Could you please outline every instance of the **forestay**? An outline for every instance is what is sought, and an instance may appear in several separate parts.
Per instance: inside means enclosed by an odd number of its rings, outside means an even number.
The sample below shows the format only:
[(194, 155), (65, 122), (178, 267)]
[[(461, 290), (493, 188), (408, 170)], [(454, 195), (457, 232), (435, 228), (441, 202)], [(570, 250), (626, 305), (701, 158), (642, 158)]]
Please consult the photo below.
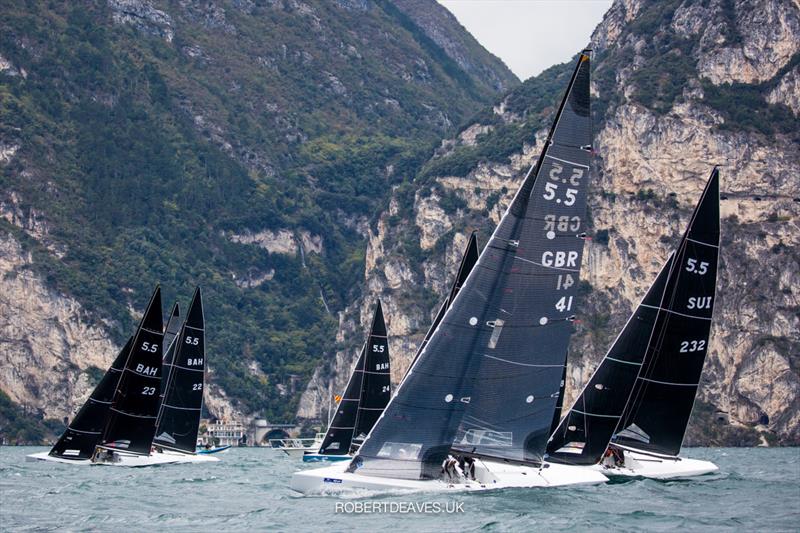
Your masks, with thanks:
[(198, 286), (193, 295), (186, 319), (176, 337), (172, 367), (168, 372), (169, 380), (165, 388), (165, 394), (158, 417), (156, 435), (154, 442), (158, 447), (189, 453), (195, 453), (199, 424), (202, 408), (205, 371), (206, 366), (204, 328), (204, 316), (201, 292)]
[(551, 424), (575, 308), (575, 299), (583, 244), (584, 212), (591, 146), (589, 107), (589, 56), (582, 53), (541, 156), (527, 176), (474, 267), (418, 359), (348, 469), (360, 474), (409, 479), (429, 479), (439, 477), (441, 465), (455, 441), (472, 452), (498, 457), (532, 460), (541, 457)]
[(553, 432), (547, 446), (547, 461), (566, 464), (593, 465), (601, 460), (626, 405), (649, 345), (657, 313), (656, 309), (662, 299), (673, 261), (672, 253), (646, 294), (564, 418)]
[(96, 445), (100, 442), (107, 419), (112, 400), (123, 368), (128, 357), (133, 338), (132, 336), (126, 343), (93, 391), (49, 453), (50, 456), (59, 457), (65, 459), (83, 460), (92, 458)]
[(714, 305), (719, 245), (719, 172), (715, 167), (704, 190), (684, 236), (677, 250), (662, 302), (653, 309), (658, 313), (648, 351), (612, 443), (625, 447), (670, 456), (678, 456), (699, 385), (706, 355)]
[(155, 422), (159, 407), (159, 395), (162, 365), (163, 321), (162, 316), (160, 287), (156, 287), (136, 334), (128, 357), (117, 386), (100, 447), (144, 455), (149, 454), (152, 441), (155, 431)]

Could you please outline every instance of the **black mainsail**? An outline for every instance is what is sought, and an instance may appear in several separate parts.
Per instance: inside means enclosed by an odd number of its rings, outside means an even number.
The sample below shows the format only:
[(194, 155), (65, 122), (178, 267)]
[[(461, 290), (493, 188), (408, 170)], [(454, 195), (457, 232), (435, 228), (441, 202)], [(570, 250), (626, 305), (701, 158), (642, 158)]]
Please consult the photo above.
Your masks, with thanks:
[(205, 355), (204, 316), (201, 292), (198, 286), (193, 295), (186, 318), (176, 338), (172, 367), (168, 372), (169, 380), (165, 388), (165, 392), (157, 422), (156, 436), (152, 442), (161, 448), (170, 449), (186, 453), (195, 453), (197, 437), (203, 401), (204, 380), (206, 364)]
[(551, 424), (571, 330), (583, 244), (585, 200), (591, 151), (591, 130), (589, 100), (589, 55), (581, 53), (539, 160), (530, 171), (462, 287), (384, 413), (347, 469), (361, 474), (408, 479), (429, 479), (439, 477), (441, 464), (454, 444), (470, 452), (493, 457), (532, 460), (542, 457)]
[(159, 395), (162, 365), (163, 323), (160, 287), (156, 287), (134, 338), (133, 343), (117, 385), (106, 426), (99, 447), (148, 456), (156, 427), (155, 422), (159, 407)]
[(708, 347), (715, 295), (719, 245), (719, 170), (714, 168), (677, 250), (660, 305), (654, 307), (657, 317), (646, 355), (612, 442), (615, 446), (669, 456), (678, 456), (696, 396)]
[(69, 423), (68, 427), (50, 451), (48, 455), (65, 459), (84, 460), (91, 458), (97, 445), (101, 439), (117, 384), (134, 338), (130, 337), (109, 368), (74, 418)]
[(647, 351), (655, 323), (658, 307), (662, 299), (673, 261), (672, 253), (646, 294), (564, 418), (553, 432), (548, 442), (546, 459), (550, 462), (580, 465), (590, 465), (598, 463), (602, 458), (625, 407)]
[(355, 452), (372, 429), (376, 422), (383, 412), (391, 397), (390, 363), (387, 331), (382, 310), (382, 304), (378, 300), (372, 323), (369, 336), (366, 342), (362, 382), (354, 430), (350, 449), (351, 453)]
[(464, 346), (480, 359), (480, 371), (471, 377), (473, 383), (454, 446), (459, 451), (490, 458), (527, 462), (541, 461), (552, 424), (576, 309), (578, 281), (584, 244), (584, 222), (591, 156), (590, 76), (588, 55), (582, 54), (537, 165), (529, 173), (530, 196), (518, 196), (494, 238), (488, 245), (487, 262), (477, 265), (488, 270), (486, 280), (493, 284), (479, 290), (487, 295), (482, 306), (475, 302), (472, 316), (478, 320), (475, 329), (484, 329), (483, 335), (474, 337), (471, 344)]
[(391, 393), (389, 354), (386, 329), (381, 302), (378, 301), (367, 340), (363, 346), (344, 393), (337, 406), (337, 410), (329, 426), (319, 451), (323, 455), (345, 455), (357, 450), (364, 438), (368, 434), (388, 403)]
[(343, 395), (339, 401), (336, 412), (330, 423), (318, 453), (324, 455), (343, 455), (348, 454), (351, 446), (361, 392), (366, 351), (366, 344), (364, 344)]
[(479, 251), (476, 234), (474, 231), (470, 236), (468, 243), (461, 260), (458, 271), (450, 292), (440, 307), (434, 320), (417, 350), (411, 363), (406, 371), (406, 375), (416, 361), (428, 342), (431, 336), (438, 326), (447, 310), (454, 300), (457, 294), (465, 282), (467, 277), (477, 262), (479, 255)]

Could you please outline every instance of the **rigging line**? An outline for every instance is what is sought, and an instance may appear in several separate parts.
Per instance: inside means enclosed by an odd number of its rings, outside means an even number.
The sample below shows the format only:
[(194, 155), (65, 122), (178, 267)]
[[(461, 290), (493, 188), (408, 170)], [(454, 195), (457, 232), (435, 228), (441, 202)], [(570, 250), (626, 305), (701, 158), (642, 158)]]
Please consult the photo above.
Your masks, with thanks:
[(154, 376), (140, 373), (130, 368), (126, 367), (123, 371), (123, 372), (127, 372), (132, 374), (143, 378), (161, 380), (161, 376)]
[(694, 243), (707, 246), (718, 249), (720, 245), (716, 245), (709, 243), (693, 239), (687, 237), (686, 240)]
[[(546, 154), (545, 157), (556, 160), (560, 162), (574, 166), (583, 168), (588, 170), (591, 166), (578, 163), (574, 162), (563, 159), (558, 158), (548, 154)], [(567, 146), (565, 145), (558, 145), (561, 146)]]
[(202, 409), (200, 408), (195, 408), (181, 407), (163, 403), (162, 405), (167, 408), (190, 411), (199, 411)]
[(639, 375), (638, 379), (649, 382), (666, 385), (676, 386), (697, 387), (701, 383), (681, 383), (661, 381), (643, 377)]
[[(531, 278), (548, 278), (555, 279), (557, 274), (549, 272), (524, 272), (514, 271), (512, 266), (512, 270), (506, 271), (499, 269), (493, 268), (486, 265), (476, 265), (476, 269), (478, 266), (485, 270), (493, 272), (500, 272), (509, 276), (517, 276)], [(578, 251), (576, 250), (566, 250), (569, 251)]]
[(645, 307), (650, 308), (681, 316), (688, 318), (697, 319), (706, 321), (710, 321), (713, 319), (710, 317), (705, 317), (681, 313), (668, 308), (661, 307), (644, 304), (639, 304)]
[(546, 365), (523, 363), (517, 362), (487, 354), (480, 354), (484, 357), (520, 366), (540, 368), (561, 368), (564, 366), (559, 364), (550, 365)]
[(71, 431), (83, 434), (97, 435), (102, 434), (102, 431), (88, 431), (75, 429), (71, 427), (68, 427), (68, 430)]
[(637, 366), (642, 366), (643, 363), (639, 363), (630, 361), (626, 361), (618, 359), (608, 356), (607, 355), (605, 359), (620, 363), (632, 365)]
[(172, 367), (177, 368), (188, 371), (197, 372), (203, 373), (205, 370), (203, 369), (191, 368), (176, 364), (173, 364)]
[(522, 257), (514, 255), (514, 259), (515, 259), (530, 263), (541, 267), (556, 270), (571, 272), (579, 273), (581, 269), (570, 269), (544, 265)]
[(572, 409), (576, 412), (585, 415), (583, 416), (610, 418), (618, 419), (621, 417), (618, 415), (608, 415), (592, 413), (582, 411), (577, 409)]
[(125, 416), (129, 416), (138, 418), (147, 419), (154, 419), (157, 417), (155, 416), (138, 415), (119, 410), (113, 407), (109, 408), (113, 411)]

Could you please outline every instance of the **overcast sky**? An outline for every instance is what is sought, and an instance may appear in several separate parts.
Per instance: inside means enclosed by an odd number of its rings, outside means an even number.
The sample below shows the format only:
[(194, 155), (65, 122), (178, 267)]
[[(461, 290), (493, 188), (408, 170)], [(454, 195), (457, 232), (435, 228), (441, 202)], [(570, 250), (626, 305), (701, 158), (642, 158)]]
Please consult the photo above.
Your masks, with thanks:
[(592, 32), (612, 4), (612, 0), (439, 0), (486, 49), (503, 60), (506, 64), (520, 79), (524, 80), (555, 64), (567, 61), (588, 44)]

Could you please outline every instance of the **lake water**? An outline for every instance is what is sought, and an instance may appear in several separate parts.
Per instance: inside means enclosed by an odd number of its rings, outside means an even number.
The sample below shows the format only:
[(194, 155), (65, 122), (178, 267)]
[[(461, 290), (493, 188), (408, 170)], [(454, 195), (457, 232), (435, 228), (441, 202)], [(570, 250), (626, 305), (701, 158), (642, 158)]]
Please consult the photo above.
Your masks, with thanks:
[[(416, 494), (327, 496), (300, 496), (287, 488), (292, 471), (310, 467), (270, 449), (231, 449), (219, 463), (142, 468), (80, 467), (41, 462), (24, 462), (25, 455), (45, 448), (0, 447), (0, 527), (3, 531), (82, 530), (106, 531), (167, 529), (181, 531), (365, 531), (388, 530), (412, 532), (574, 530), (652, 531), (679, 530), (728, 531), (800, 531), (800, 448), (766, 449), (685, 449), (684, 456), (714, 461), (721, 468), (718, 474), (687, 481), (634, 480), (601, 486), (553, 489), (513, 489), (461, 495)], [(428, 511), (437, 506), (444, 511), (459, 507), (464, 512), (354, 514), (336, 513), (336, 505), (359, 502), (396, 502), (395, 509), (429, 502)]]

